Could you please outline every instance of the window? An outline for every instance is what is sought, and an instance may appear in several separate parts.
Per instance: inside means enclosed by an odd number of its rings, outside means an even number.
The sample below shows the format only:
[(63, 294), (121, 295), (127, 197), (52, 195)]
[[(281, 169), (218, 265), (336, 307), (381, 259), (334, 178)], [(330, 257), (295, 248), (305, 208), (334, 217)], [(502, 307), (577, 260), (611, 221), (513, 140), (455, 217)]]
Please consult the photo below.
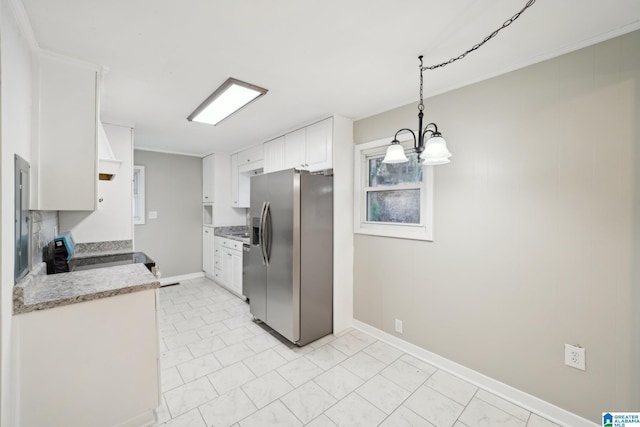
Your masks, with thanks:
[(432, 241), (433, 168), (429, 166), (425, 167), (412, 148), (412, 142), (403, 142), (409, 162), (400, 164), (387, 164), (381, 163), (391, 138), (357, 145), (355, 149), (355, 178), (354, 229), (356, 233)]
[(133, 220), (134, 224), (145, 224), (145, 167), (143, 166), (133, 165), (133, 201), (132, 205), (133, 209)]

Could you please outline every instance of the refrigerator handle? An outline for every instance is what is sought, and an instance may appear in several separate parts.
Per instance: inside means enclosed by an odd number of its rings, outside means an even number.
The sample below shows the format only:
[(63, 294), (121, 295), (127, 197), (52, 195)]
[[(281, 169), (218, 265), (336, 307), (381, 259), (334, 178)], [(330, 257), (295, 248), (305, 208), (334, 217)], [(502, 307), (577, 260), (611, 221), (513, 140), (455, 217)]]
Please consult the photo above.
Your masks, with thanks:
[(266, 250), (265, 245), (266, 247), (265, 235), (266, 229), (265, 225), (268, 202), (263, 202), (260, 217), (259, 241), (259, 245), (261, 249), (261, 253), (263, 260), (264, 265), (269, 265), (266, 257)]
[(270, 204), (269, 202), (266, 203), (265, 220), (265, 227), (266, 231), (265, 236), (266, 236), (265, 243), (266, 265), (268, 266), (270, 262), (272, 245), (272, 224)]

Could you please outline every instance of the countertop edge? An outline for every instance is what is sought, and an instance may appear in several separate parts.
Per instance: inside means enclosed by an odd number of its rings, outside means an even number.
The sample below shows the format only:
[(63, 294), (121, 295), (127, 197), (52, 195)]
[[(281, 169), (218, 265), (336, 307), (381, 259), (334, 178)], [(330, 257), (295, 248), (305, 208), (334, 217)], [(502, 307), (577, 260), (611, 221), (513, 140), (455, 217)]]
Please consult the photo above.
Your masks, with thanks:
[[(46, 275), (46, 264), (42, 263), (34, 269), (21, 281), (13, 287), (13, 315), (16, 315), (94, 300), (151, 289), (156, 289), (160, 287), (160, 281), (142, 264), (133, 264), (125, 266), (117, 266), (74, 273), (63, 273), (59, 275)], [(125, 278), (116, 283), (113, 287), (93, 290), (81, 289), (93, 282), (102, 280), (102, 275), (122, 274), (124, 268), (126, 275), (132, 274), (130, 282)], [(67, 279), (73, 276), (81, 285), (74, 284), (72, 280), (58, 297), (54, 294), (46, 296), (46, 299), (41, 296), (31, 303), (28, 303), (34, 299), (33, 293), (48, 289), (50, 285), (55, 288), (58, 279), (63, 277)]]
[(75, 304), (87, 301), (98, 300), (104, 298), (132, 293), (145, 290), (156, 289), (160, 287), (160, 281), (157, 281), (142, 284), (138, 284), (128, 287), (120, 288), (113, 290), (105, 291), (49, 301), (28, 305), (24, 305), (23, 288), (19, 289), (21, 305), (17, 304), (16, 292), (14, 290), (14, 309), (13, 314), (16, 315), (22, 314)]
[(249, 228), (245, 226), (225, 226), (221, 227), (214, 227), (214, 235), (220, 237), (245, 243), (249, 243), (249, 238), (235, 235), (233, 233), (243, 232), (244, 233), (249, 233)]

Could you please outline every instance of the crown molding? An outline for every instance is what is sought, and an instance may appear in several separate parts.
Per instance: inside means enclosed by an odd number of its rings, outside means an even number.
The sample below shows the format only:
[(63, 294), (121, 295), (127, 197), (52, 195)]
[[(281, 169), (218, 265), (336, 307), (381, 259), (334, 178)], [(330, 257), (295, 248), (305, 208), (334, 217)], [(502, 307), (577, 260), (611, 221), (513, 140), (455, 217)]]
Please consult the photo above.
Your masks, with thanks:
[[(159, 149), (148, 147), (146, 147), (134, 146), (134, 150), (136, 150), (154, 152), (165, 154), (177, 155), (194, 157), (203, 158), (201, 157), (205, 157), (209, 154), (201, 154), (181, 152), (168, 150)], [(214, 153), (209, 153), (212, 154)]]

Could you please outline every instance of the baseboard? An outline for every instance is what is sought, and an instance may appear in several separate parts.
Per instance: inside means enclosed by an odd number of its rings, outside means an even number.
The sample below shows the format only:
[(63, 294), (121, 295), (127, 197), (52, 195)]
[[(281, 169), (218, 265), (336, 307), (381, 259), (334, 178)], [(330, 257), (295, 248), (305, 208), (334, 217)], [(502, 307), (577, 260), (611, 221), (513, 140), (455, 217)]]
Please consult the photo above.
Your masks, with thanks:
[(380, 340), (439, 368), (463, 379), (483, 389), (512, 402), (557, 424), (568, 427), (595, 427), (599, 425), (545, 401), (487, 376), (401, 339), (395, 336), (364, 323), (354, 319), (353, 324), (354, 328), (373, 336)]
[(187, 280), (195, 279), (204, 277), (204, 272), (196, 272), (198, 273), (193, 273), (189, 274), (173, 276), (164, 278), (159, 279), (161, 286), (182, 281)]
[(153, 410), (146, 412), (117, 425), (116, 427), (144, 427), (153, 425), (156, 421), (155, 416)]

